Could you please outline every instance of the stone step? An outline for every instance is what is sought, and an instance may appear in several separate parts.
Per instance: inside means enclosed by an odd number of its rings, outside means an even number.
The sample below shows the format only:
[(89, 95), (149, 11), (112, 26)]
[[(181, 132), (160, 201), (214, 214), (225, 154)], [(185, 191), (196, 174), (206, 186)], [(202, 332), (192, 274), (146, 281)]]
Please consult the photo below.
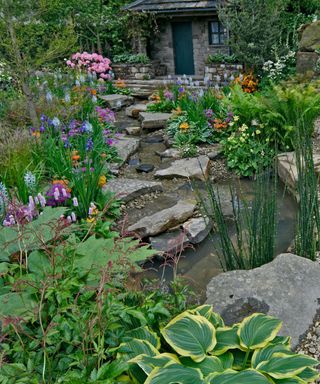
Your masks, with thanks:
[(136, 233), (143, 238), (160, 234), (171, 228), (173, 228), (189, 219), (193, 214), (197, 205), (195, 201), (179, 201), (177, 204), (169, 208), (160, 211), (153, 214), (153, 215), (144, 217), (136, 223), (132, 225), (128, 228), (128, 232)]

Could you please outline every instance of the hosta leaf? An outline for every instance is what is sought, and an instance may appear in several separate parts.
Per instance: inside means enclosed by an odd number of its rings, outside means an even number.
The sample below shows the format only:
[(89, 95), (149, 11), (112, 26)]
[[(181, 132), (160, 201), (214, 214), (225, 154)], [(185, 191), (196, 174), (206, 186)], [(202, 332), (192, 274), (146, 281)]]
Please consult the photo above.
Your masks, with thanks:
[(258, 313), (257, 313), (245, 318), (239, 327), (238, 334), (240, 338), (240, 343), (243, 348), (253, 350), (253, 349), (262, 348), (275, 338), (280, 329), (282, 325), (281, 321), (273, 317)]
[(136, 356), (143, 355), (152, 356), (159, 355), (158, 351), (152, 344), (145, 340), (132, 339), (132, 340), (126, 342), (121, 344), (118, 348), (117, 350), (119, 355), (123, 357), (125, 360), (129, 360), (135, 358)]
[(204, 377), (206, 377), (211, 374), (215, 372), (223, 372), (225, 369), (222, 362), (218, 357), (214, 356), (206, 356), (205, 359), (198, 363), (191, 359), (192, 358), (186, 357), (180, 358), (180, 360), (183, 366), (200, 369)]
[(272, 343), (275, 344), (283, 344), (290, 348), (291, 348), (291, 337), (287, 336), (277, 336), (273, 339)]
[(250, 369), (239, 372), (228, 370), (221, 374), (215, 374), (208, 382), (208, 384), (270, 384), (270, 382), (265, 376), (254, 370)]
[(145, 340), (149, 342), (155, 347), (155, 348), (160, 349), (160, 340), (156, 333), (152, 331), (147, 327), (140, 327), (126, 332), (126, 337), (129, 337), (129, 339), (134, 339)]
[(233, 349), (232, 354), (234, 359), (232, 368), (236, 370), (242, 370), (245, 363), (246, 357), (246, 353), (240, 350), (236, 350), (238, 349), (234, 350)]
[(161, 332), (167, 343), (178, 353), (182, 356), (187, 356), (198, 362), (203, 360), (208, 352), (212, 350), (216, 343), (215, 335), (216, 331), (214, 327), (205, 317), (197, 315), (193, 315), (187, 312), (184, 312), (169, 322), (169, 323)]
[(296, 376), (303, 380), (307, 382), (312, 382), (319, 378), (320, 374), (318, 370), (308, 367), (299, 374)]
[(154, 356), (140, 355), (133, 359), (129, 360), (128, 364), (136, 364), (148, 375), (156, 368), (161, 368), (165, 366), (170, 362), (175, 363), (180, 363), (178, 358), (176, 355), (168, 353), (164, 353), (159, 355)]
[(219, 355), (219, 358), (222, 363), (224, 368), (227, 369), (232, 368), (232, 366), (234, 362), (234, 357), (232, 353), (231, 352), (227, 352), (222, 355)]
[(252, 358), (252, 367), (255, 368), (263, 361), (267, 361), (271, 358), (274, 353), (278, 353), (281, 352), (289, 355), (293, 354), (290, 349), (286, 346), (282, 344), (278, 344), (276, 345), (272, 344), (268, 346), (254, 351)]
[(212, 306), (210, 305), (204, 305), (200, 306), (189, 312), (193, 314), (198, 314), (205, 317), (208, 320), (217, 328), (218, 327), (224, 327), (224, 322), (220, 315), (219, 314), (214, 312)]
[(216, 355), (220, 355), (231, 349), (240, 349), (240, 341), (239, 337), (237, 333), (239, 327), (240, 326), (236, 325), (232, 327), (217, 328), (216, 331), (216, 335), (217, 343), (215, 347), (214, 346), (213, 354)]
[(305, 368), (314, 366), (320, 363), (311, 357), (300, 354), (292, 355), (287, 355), (283, 353), (275, 353), (270, 360), (264, 361), (257, 365), (256, 369), (262, 372), (266, 373), (274, 378), (279, 379), (289, 378), (297, 375), (301, 373)]
[(171, 364), (163, 368), (157, 368), (153, 371), (145, 382), (145, 384), (204, 384), (203, 377), (201, 371), (193, 368), (185, 367), (181, 365), (177, 364)]
[(291, 377), (293, 378), (281, 379), (274, 379), (273, 383), (274, 382), (276, 384), (305, 384), (306, 382), (302, 380), (297, 377)]

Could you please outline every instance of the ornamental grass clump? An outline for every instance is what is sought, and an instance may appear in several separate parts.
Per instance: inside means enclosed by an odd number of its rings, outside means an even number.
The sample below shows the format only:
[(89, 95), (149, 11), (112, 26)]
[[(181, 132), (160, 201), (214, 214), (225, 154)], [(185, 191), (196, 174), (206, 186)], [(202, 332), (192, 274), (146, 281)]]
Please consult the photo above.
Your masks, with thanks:
[(272, 261), (274, 257), (275, 248), (277, 199), (276, 195), (277, 187), (277, 178), (272, 178), (269, 171), (257, 174), (254, 190), (254, 196), (252, 201), (248, 201), (245, 196), (238, 197), (241, 192), (237, 192), (235, 187), (230, 187), (230, 192), (232, 203), (232, 215), (231, 222), (226, 220), (218, 188), (208, 181), (206, 185), (207, 191), (207, 196), (203, 197), (199, 192), (198, 195), (203, 210), (206, 216), (212, 219), (215, 224), (219, 240), (219, 245), (216, 250), (218, 254), (222, 268), (226, 271), (244, 269), (250, 269), (258, 267)]
[(298, 207), (295, 243), (295, 252), (299, 255), (314, 260), (316, 259), (316, 251), (319, 250), (320, 218), (318, 195), (319, 191), (318, 186), (318, 178), (315, 171), (315, 166), (313, 158), (313, 146), (309, 131), (310, 131), (310, 122), (306, 123), (303, 117), (299, 121), (299, 127), (296, 136), (295, 148), (297, 173), (297, 184), (296, 184), (299, 203)]

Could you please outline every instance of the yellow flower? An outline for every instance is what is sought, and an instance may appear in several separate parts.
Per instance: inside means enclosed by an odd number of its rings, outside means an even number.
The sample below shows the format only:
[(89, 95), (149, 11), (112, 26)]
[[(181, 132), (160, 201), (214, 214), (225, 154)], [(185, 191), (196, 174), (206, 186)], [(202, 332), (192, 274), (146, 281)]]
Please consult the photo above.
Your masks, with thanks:
[(239, 116), (234, 116), (234, 118), (233, 118), (236, 123), (239, 119)]
[(260, 130), (256, 130), (256, 134), (258, 135), (262, 132)]
[(87, 223), (92, 223), (96, 221), (97, 220), (93, 217), (89, 218), (86, 219)]
[(107, 179), (105, 175), (101, 175), (103, 176), (100, 176), (98, 185), (102, 188), (105, 184), (106, 186), (107, 180)]
[(180, 124), (179, 128), (183, 130), (189, 129), (190, 126), (189, 125), (187, 122), (184, 122)]

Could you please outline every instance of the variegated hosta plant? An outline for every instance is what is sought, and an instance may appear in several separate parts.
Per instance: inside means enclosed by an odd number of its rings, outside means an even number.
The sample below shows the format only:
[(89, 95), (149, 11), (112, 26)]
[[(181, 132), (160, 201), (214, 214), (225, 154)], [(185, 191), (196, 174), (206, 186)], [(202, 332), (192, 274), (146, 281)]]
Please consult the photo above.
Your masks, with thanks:
[(227, 328), (220, 316), (212, 311), (212, 306), (204, 305), (193, 310), (184, 312), (172, 320), (161, 331), (164, 342), (160, 346), (160, 339), (155, 334), (145, 327), (121, 345), (118, 350), (118, 358), (129, 362), (129, 374), (133, 382), (139, 384), (272, 384), (300, 384), (312, 382), (319, 376), (317, 371), (314, 367), (320, 363), (313, 358), (300, 354), (293, 353), (290, 348), (290, 338), (277, 336), (282, 325), (281, 321), (266, 315), (257, 313), (244, 319), (241, 323)]

